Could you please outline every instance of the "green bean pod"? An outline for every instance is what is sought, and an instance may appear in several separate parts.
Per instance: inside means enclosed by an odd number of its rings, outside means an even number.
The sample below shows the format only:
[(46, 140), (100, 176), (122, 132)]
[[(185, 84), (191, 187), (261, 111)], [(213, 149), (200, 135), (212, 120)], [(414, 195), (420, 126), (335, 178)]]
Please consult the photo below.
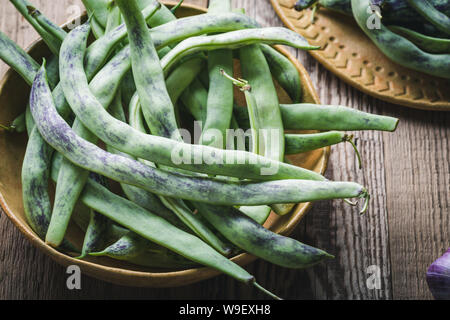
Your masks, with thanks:
[(293, 103), (300, 103), (302, 100), (302, 87), (299, 73), (297, 69), (290, 60), (276, 50), (269, 46), (262, 43), (261, 49), (267, 61), (272, 75), (275, 79), (286, 92), (289, 96)]
[(194, 266), (194, 263), (175, 253), (153, 243), (143, 238), (132, 232), (130, 232), (100, 252), (93, 252), (89, 255), (96, 256), (106, 256), (118, 260), (126, 261), (140, 266), (160, 268), (185, 268)]
[(183, 92), (180, 97), (181, 100), (188, 111), (193, 115), (195, 119), (204, 123), (206, 119), (206, 107), (208, 96), (208, 92), (202, 84), (199, 79), (195, 79)]
[(56, 39), (58, 39), (61, 44), (66, 35), (66, 32), (61, 28), (55, 24), (49, 19), (45, 16), (37, 9), (32, 6), (27, 6), (28, 9), (30, 14), (43, 29), (50, 34)]
[(450, 53), (450, 39), (432, 37), (422, 34), (410, 29), (399, 26), (387, 26), (390, 30), (406, 38), (415, 44), (424, 51), (432, 53)]
[(39, 67), (35, 60), (32, 58), (21, 48), (13, 41), (7, 37), (4, 33), (0, 31), (0, 59), (10, 66), (30, 85), (33, 83), (34, 76)]
[[(69, 161), (65, 159), (63, 162), (58, 179), (55, 195), (55, 201), (51, 221), (46, 238), (46, 242), (53, 246), (58, 246), (63, 238), (69, 222), (71, 214), (86, 181), (88, 174), (84, 169), (74, 165)], [(123, 68), (116, 67), (120, 61), (128, 61), (128, 54), (125, 48), (109, 63), (115, 67), (110, 72), (111, 79), (114, 79), (114, 74), (118, 74), (116, 82), (112, 81), (108, 82), (108, 90), (101, 95), (102, 92), (97, 91), (96, 80), (92, 81), (91, 90), (98, 97), (109, 97), (104, 101), (100, 100), (106, 108), (110, 103), (114, 96), (121, 78), (129, 68), (129, 64), (123, 64)], [(74, 132), (84, 139), (91, 142), (97, 141), (97, 137), (83, 125), (81, 121), (77, 118), (74, 123), (73, 128)], [(82, 44), (86, 45), (88, 33), (90, 29), (88, 24), (84, 24), (86, 31), (77, 44), (77, 49), (84, 52)], [(102, 83), (109, 80), (98, 77)], [(68, 37), (68, 41), (74, 41), (73, 39)], [(60, 59), (66, 59), (62, 54)], [(64, 81), (62, 83), (64, 89)]]
[(286, 154), (289, 155), (301, 153), (310, 151), (333, 145), (341, 143), (350, 141), (352, 137), (342, 132), (334, 131), (319, 133), (311, 134), (285, 134), (286, 150)]
[[(279, 107), (278, 95), (272, 79), (269, 66), (265, 58), (260, 46), (254, 45), (240, 48), (240, 55), (242, 75), (251, 84), (251, 94), (255, 99), (253, 116), (249, 111), (252, 130), (256, 127), (251, 123), (257, 123), (255, 135), (258, 135), (257, 146), (258, 153), (268, 158), (280, 161), (284, 160), (285, 147), (284, 142), (284, 130), (283, 123)], [(275, 204), (271, 207), (275, 212), (282, 215), (288, 213), (293, 208), (294, 204), (283, 204)]]
[[(96, 74), (106, 61), (106, 60), (111, 53), (127, 36), (127, 31), (125, 23), (123, 23), (112, 30), (92, 43), (87, 50), (86, 54), (86, 58), (85, 69), (87, 74)], [(146, 18), (148, 18), (155, 14), (160, 7), (160, 3), (156, 3), (156, 4), (148, 7), (143, 10), (143, 13)]]
[[(143, 113), (148, 125), (152, 133), (168, 137), (176, 136), (179, 133), (176, 126), (171, 126), (171, 123), (176, 123), (175, 116), (173, 112), (173, 105), (166, 87), (163, 71), (159, 60), (158, 55), (145, 21), (137, 5), (136, 1), (115, 0), (122, 13), (128, 30), (133, 30), (128, 35), (130, 46), (133, 74), (140, 100)], [(168, 121), (162, 121), (162, 117), (174, 117)], [(155, 92), (159, 94), (152, 94)]]
[(59, 40), (42, 28), (38, 22), (33, 18), (28, 9), (29, 6), (31, 6), (27, 0), (10, 0), (10, 1), (28, 22), (29, 22), (42, 38), (45, 43), (46, 43), (50, 50), (54, 55), (58, 55), (59, 50), (61, 43)]
[(81, 255), (76, 258), (81, 259), (85, 257), (92, 252), (94, 252), (105, 246), (107, 238), (107, 233), (109, 229), (109, 225), (111, 221), (106, 217), (97, 213), (91, 209), (90, 212), (90, 217), (89, 224), (87, 228), (83, 243)]
[[(203, 131), (200, 140), (202, 144), (215, 146), (222, 149), (226, 147), (225, 143), (226, 131), (230, 126), (233, 108), (233, 86), (231, 82), (221, 76), (220, 70), (224, 70), (229, 74), (233, 74), (233, 57), (232, 50), (222, 49), (209, 52), (208, 56), (209, 88), (206, 112), (206, 118), (203, 127)], [(214, 0), (209, 2), (208, 14), (226, 12), (231, 12), (231, 4), (230, 0)], [(222, 141), (212, 141), (206, 137), (211, 130), (221, 134)]]
[(107, 21), (109, 8), (110, 6), (113, 1), (111, 0), (82, 0), (84, 6), (92, 12), (97, 20), (103, 28), (106, 28)]
[(230, 241), (240, 248), (254, 255), (277, 265), (290, 268), (299, 269), (310, 267), (325, 260), (334, 257), (319, 249), (311, 247), (293, 239), (276, 234), (257, 223), (235, 208), (218, 206), (212, 207), (206, 207), (201, 203), (195, 203), (199, 208), (199, 212)]
[(175, 227), (162, 218), (161, 218), (131, 202), (111, 192), (93, 179), (89, 178), (85, 188), (80, 198), (81, 202), (90, 208), (104, 215), (124, 227), (146, 239), (156, 243), (175, 252), (188, 259), (203, 265), (211, 267), (225, 273), (239, 281), (250, 284), (254, 282), (254, 278), (243, 269), (218, 253), (198, 238)]
[(160, 61), (164, 69), (168, 70), (176, 61), (185, 56), (200, 51), (207, 51), (220, 49), (222, 48), (235, 49), (257, 43), (274, 44), (284, 44), (298, 49), (311, 50), (318, 49), (319, 47), (310, 45), (302, 36), (288, 29), (280, 27), (271, 27), (267, 28), (260, 28), (239, 30), (211, 36), (197, 36), (184, 40), (179, 44)]
[[(281, 104), (280, 109), (284, 126), (286, 130), (313, 130), (326, 131), (330, 130), (343, 131), (370, 130), (388, 131), (391, 132), (396, 130), (399, 120), (396, 118), (372, 114), (364, 112), (351, 108), (345, 106), (308, 104)], [(234, 106), (234, 114), (241, 128), (245, 129), (249, 129), (249, 116), (245, 107)]]
[(439, 77), (450, 79), (450, 54), (432, 54), (424, 52), (408, 40), (394, 33), (381, 23), (379, 28), (369, 29), (367, 22), (371, 19), (370, 6), (370, 0), (352, 0), (352, 6), (353, 14), (359, 26), (381, 51), (391, 60), (405, 67)]
[(120, 260), (127, 260), (135, 257), (142, 253), (150, 246), (151, 242), (133, 232), (129, 232), (105, 249), (99, 252), (91, 252), (90, 255), (97, 256), (108, 256)]
[(438, 10), (427, 0), (406, 0), (411, 7), (412, 7), (422, 16), (439, 30), (450, 36), (450, 18), (446, 15)]
[[(33, 121), (28, 121), (29, 139), (22, 167), (22, 191), (25, 215), (29, 224), (39, 237), (44, 238), (49, 224), (51, 212), (51, 207), (50, 198), (48, 192), (48, 180), (50, 171), (47, 165), (50, 162), (52, 151), (51, 147), (42, 142), (42, 138), (37, 130), (32, 131)], [(23, 78), (29, 84), (33, 83), (33, 79), (38, 69), (38, 65), (24, 50), (19, 47), (4, 34), (0, 32), (0, 58), (13, 67)]]
[(26, 131), (26, 124), (25, 113), (21, 113), (20, 115), (13, 120), (10, 127), (16, 132), (21, 133)]
[(322, 131), (329, 130), (345, 131), (360, 130), (366, 130), (395, 131), (399, 121), (397, 118), (372, 114), (364, 112), (351, 108), (343, 106), (307, 104), (299, 104), (287, 105), (281, 104), (280, 107), (284, 125), (286, 130), (318, 130)]
[(175, 104), (178, 100), (186, 88), (189, 87), (203, 68), (205, 64), (204, 57), (195, 57), (190, 59), (179, 66), (167, 77), (166, 82), (167, 90), (171, 99), (172, 103)]
[[(149, 32), (143, 17), (135, 1), (126, 0), (117, 0), (118, 5), (123, 14), (128, 30), (133, 30), (134, 32), (128, 34), (131, 50), (131, 57), (133, 72), (143, 114), (147, 124), (150, 130), (153, 134), (181, 141), (181, 137), (178, 130), (173, 106), (165, 83), (163, 71), (159, 62), (156, 50)], [(214, 236), (210, 230), (206, 228), (181, 200), (175, 199), (168, 199), (161, 197), (163, 204), (177, 214), (180, 219), (184, 222), (203, 239), (223, 254), (227, 254), (229, 250), (218, 238)]]

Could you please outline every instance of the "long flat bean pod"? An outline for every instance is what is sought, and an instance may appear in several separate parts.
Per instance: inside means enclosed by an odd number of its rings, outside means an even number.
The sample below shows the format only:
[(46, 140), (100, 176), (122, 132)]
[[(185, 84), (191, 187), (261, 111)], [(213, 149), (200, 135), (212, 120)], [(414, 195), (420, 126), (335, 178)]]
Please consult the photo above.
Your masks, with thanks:
[(49, 48), (53, 54), (58, 55), (59, 49), (61, 43), (53, 35), (49, 33), (43, 28), (39, 24), (33, 17), (29, 11), (27, 6), (31, 6), (29, 2), (25, 0), (10, 0), (10, 1), (28, 22), (29, 22), (42, 38)]
[[(258, 205), (279, 202), (300, 202), (341, 198), (367, 197), (367, 191), (360, 185), (348, 182), (337, 182), (302, 180), (290, 180), (259, 182), (225, 182), (220, 180), (200, 177), (189, 177), (166, 172), (146, 166), (138, 162), (108, 153), (96, 146), (78, 137), (57, 113), (55, 109), (45, 75), (45, 68), (41, 68), (37, 75), (31, 91), (30, 106), (40, 132), (47, 142), (71, 161), (79, 166), (113, 179), (120, 182), (131, 184), (164, 196), (186, 199), (194, 201), (228, 205)], [(207, 190), (207, 194), (202, 193)]]
[(92, 11), (94, 15), (97, 20), (101, 25), (103, 28), (107, 28), (106, 27), (108, 16), (108, 11), (109, 7), (111, 4), (112, 0), (82, 0), (83, 3), (85, 7)]
[[(58, 246), (60, 242), (63, 238), (69, 222), (71, 214), (88, 176), (89, 172), (73, 164), (69, 160), (64, 160), (58, 178), (55, 195), (55, 201), (50, 226), (46, 238), (46, 242), (53, 246)], [(90, 87), (93, 93), (105, 108), (109, 106), (120, 83), (121, 79), (130, 68), (127, 48), (123, 48), (111, 61), (105, 68), (105, 72), (108, 72), (110, 78), (98, 76), (92, 82)], [(97, 141), (97, 137), (86, 128), (80, 120), (76, 117), (73, 127), (74, 132), (85, 140), (92, 142)], [(72, 43), (76, 49), (84, 52), (83, 46), (85, 47), (90, 26), (86, 24), (79, 28), (86, 30), (83, 35), (76, 44)], [(77, 41), (72, 38), (69, 38), (63, 42), (63, 46), (66, 41)], [(66, 59), (63, 55), (64, 50), (60, 50), (62, 54), (60, 59)], [(107, 90), (103, 89), (105, 81), (107, 82)], [(63, 88), (64, 90), (64, 81), (62, 81)], [(98, 90), (99, 86), (103, 90)], [(119, 63), (123, 61), (127, 63)]]
[(280, 27), (270, 27), (268, 28), (260, 28), (239, 30), (211, 36), (202, 36), (192, 37), (181, 42), (160, 61), (164, 69), (168, 69), (179, 59), (187, 55), (200, 51), (216, 50), (222, 48), (235, 49), (257, 43), (274, 44), (284, 44), (295, 48), (307, 50), (314, 50), (320, 47), (310, 45), (302, 36), (288, 29)]
[(129, 233), (100, 252), (94, 252), (89, 254), (93, 256), (106, 256), (114, 259), (126, 261), (142, 266), (161, 268), (185, 268), (194, 266), (195, 263), (165, 248), (143, 238), (132, 232)]
[[(203, 132), (207, 134), (211, 130), (218, 130), (222, 138), (222, 142), (214, 141), (209, 141), (203, 133), (199, 141), (206, 145), (214, 145), (219, 148), (225, 148), (225, 143), (226, 131), (230, 126), (233, 108), (233, 86), (231, 82), (220, 75), (220, 70), (225, 70), (228, 74), (233, 74), (233, 57), (232, 50), (224, 49), (209, 52), (208, 56), (209, 88), (206, 112), (206, 118), (203, 127)], [(231, 12), (231, 2), (228, 0), (214, 0), (209, 3), (208, 13), (227, 12)]]
[[(48, 182), (50, 171), (48, 164), (51, 160), (52, 150), (42, 139), (38, 131), (31, 128), (28, 128), (30, 134), (22, 168), (22, 191), (25, 215), (29, 224), (39, 237), (44, 238), (50, 221), (51, 209), (51, 205), (48, 190)], [(1, 32), (0, 33), (0, 58), (13, 67), (23, 78), (27, 83), (31, 85), (39, 66), (31, 57)], [(32, 121), (29, 125), (33, 125)]]
[(367, 24), (371, 16), (370, 9), (370, 0), (352, 0), (352, 6), (353, 14), (359, 26), (381, 51), (391, 60), (403, 66), (432, 75), (445, 78), (450, 79), (450, 54), (431, 54), (422, 51), (410, 41), (394, 33), (381, 23), (379, 28), (370, 29)]
[[(285, 147), (284, 142), (284, 130), (283, 123), (279, 107), (278, 95), (273, 82), (269, 66), (265, 58), (260, 46), (256, 45), (242, 47), (239, 52), (241, 63), (242, 75), (251, 85), (251, 91), (255, 101), (254, 110), (254, 114), (250, 116), (251, 122), (257, 123), (256, 134), (261, 137), (258, 142), (258, 150), (260, 154), (268, 158), (280, 161), (284, 160)], [(272, 205), (272, 209), (279, 214), (287, 214), (292, 208), (294, 204), (280, 204)]]
[[(281, 104), (280, 109), (285, 129), (290, 130), (318, 130), (323, 131), (332, 130), (343, 131), (366, 130), (395, 131), (398, 125), (399, 120), (396, 118), (372, 114), (360, 111), (349, 107), (334, 105), (300, 104)], [(239, 124), (243, 128), (248, 128), (248, 111), (244, 108), (235, 106), (234, 113)]]
[(406, 0), (411, 7), (412, 7), (421, 15), (438, 29), (450, 36), (450, 18), (446, 15), (438, 10), (427, 0)]
[[(175, 115), (173, 111), (173, 105), (166, 87), (163, 71), (159, 60), (158, 55), (145, 21), (135, 1), (117, 0), (116, 1), (123, 15), (128, 30), (133, 30), (128, 35), (130, 45), (133, 74), (140, 100), (143, 113), (150, 130), (156, 134), (168, 137), (179, 134), (176, 125)], [(173, 117), (168, 121), (163, 121), (162, 117)], [(155, 92), (159, 94), (152, 94)]]
[(179, 66), (167, 77), (166, 82), (167, 90), (171, 99), (172, 103), (175, 104), (186, 88), (195, 80), (197, 76), (203, 68), (205, 64), (205, 59), (201, 57), (195, 57), (190, 59)]
[(66, 32), (61, 28), (55, 24), (49, 19), (45, 16), (37, 9), (32, 6), (28, 6), (27, 8), (28, 8), (30, 14), (43, 29), (61, 42), (64, 38), (66, 34)]
[(77, 258), (82, 259), (91, 252), (95, 252), (105, 247), (107, 238), (106, 238), (109, 227), (111, 220), (104, 216), (99, 214), (91, 209), (90, 212), (90, 219), (89, 224), (87, 228), (83, 243), (81, 255)]
[(199, 208), (199, 212), (230, 241), (240, 248), (256, 256), (280, 266), (298, 269), (312, 266), (332, 256), (321, 250), (304, 244), (293, 239), (276, 234), (257, 223), (235, 208), (231, 207), (213, 206), (206, 207), (201, 203), (195, 203)]
[(263, 53), (267, 61), (272, 75), (277, 81), (283, 89), (287, 92), (293, 103), (300, 103), (302, 99), (302, 89), (300, 77), (299, 73), (297, 69), (288, 58), (287, 58), (282, 54), (268, 45), (262, 44), (260, 46)]
[(36, 72), (39, 68), (39, 66), (33, 58), (32, 58), (21, 48), (13, 41), (7, 37), (4, 33), (0, 31), (0, 59), (10, 66), (30, 85), (32, 84)]
[(352, 137), (342, 132), (334, 131), (319, 133), (311, 134), (285, 134), (286, 154), (289, 155), (310, 151), (337, 144), (342, 142), (346, 142), (351, 141)]

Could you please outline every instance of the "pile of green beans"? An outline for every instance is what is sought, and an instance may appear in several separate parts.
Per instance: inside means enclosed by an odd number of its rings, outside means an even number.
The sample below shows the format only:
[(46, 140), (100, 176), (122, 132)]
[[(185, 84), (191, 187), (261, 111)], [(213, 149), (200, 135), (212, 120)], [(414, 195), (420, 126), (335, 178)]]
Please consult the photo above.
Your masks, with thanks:
[[(322, 6), (354, 17), (360, 27), (378, 48), (391, 60), (405, 67), (435, 76), (450, 79), (450, 2), (445, 0), (323, 0), (299, 0), (295, 6), (296, 11), (311, 7)], [(381, 22), (377, 25), (376, 20)]]
[[(178, 269), (201, 265), (214, 268), (244, 283), (251, 284), (273, 298), (278, 298), (255, 282), (254, 277), (229, 259), (236, 252), (247, 252), (278, 265), (296, 269), (311, 267), (333, 257), (324, 251), (274, 233), (263, 226), (272, 209), (278, 214), (289, 214), (294, 203), (336, 199), (362, 198), (365, 202), (361, 212), (367, 211), (369, 192), (358, 183), (330, 181), (318, 173), (285, 162), (285, 156), (323, 148), (338, 143), (351, 141), (352, 136), (344, 131), (363, 130), (395, 131), (399, 119), (365, 113), (343, 106), (323, 106), (303, 103), (299, 72), (290, 60), (273, 48), (271, 44), (283, 44), (306, 50), (317, 49), (300, 36), (284, 28), (262, 28), (240, 10), (233, 11), (229, 0), (211, 0), (209, 13), (180, 19), (156, 0), (83, 1), (90, 16), (87, 22), (67, 32), (54, 24), (26, 0), (10, 0), (41, 35), (53, 55), (40, 64), (0, 32), (0, 58), (18, 72), (31, 87), (29, 107), (9, 124), (1, 124), (0, 129), (28, 133), (29, 137), (22, 170), (23, 201), (27, 221), (36, 234), (48, 244), (82, 259), (88, 256), (104, 256), (151, 268)], [(85, 234), (81, 251), (65, 238), (69, 221), (74, 221)], [(247, 108), (236, 106), (233, 85), (239, 86), (246, 96)], [(275, 80), (292, 99), (293, 104), (279, 104)], [(196, 141), (187, 140), (186, 134), (195, 135), (197, 123), (202, 120), (204, 127)], [(235, 79), (234, 62), (239, 59), (244, 79)], [(306, 134), (284, 133), (284, 130), (317, 130), (325, 132)], [(49, 179), (56, 184), (54, 201), (48, 190)], [(110, 180), (118, 182), (122, 190), (112, 192)], [(274, 139), (264, 131), (277, 132)], [(97, 39), (88, 42), (91, 31)]]

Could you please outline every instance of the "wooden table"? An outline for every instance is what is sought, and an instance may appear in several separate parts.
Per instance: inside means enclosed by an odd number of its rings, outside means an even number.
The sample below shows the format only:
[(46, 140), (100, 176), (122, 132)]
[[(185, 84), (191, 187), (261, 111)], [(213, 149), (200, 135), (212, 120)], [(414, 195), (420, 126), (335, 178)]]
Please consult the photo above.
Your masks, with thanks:
[[(259, 261), (247, 267), (256, 277), (261, 284), (287, 299), (431, 299), (425, 280), (426, 268), (450, 246), (450, 195), (449, 152), (450, 113), (427, 112), (410, 109), (376, 100), (359, 92), (343, 83), (304, 52), (298, 50), (297, 57), (309, 72), (321, 98), (322, 103), (347, 105), (365, 111), (398, 117), (401, 121), (396, 133), (356, 132), (358, 145), (363, 157), (363, 170), (358, 169), (353, 151), (349, 145), (341, 145), (333, 148), (327, 175), (328, 179), (356, 181), (368, 187), (372, 195), (369, 212), (361, 218), (354, 209), (340, 201), (324, 201), (316, 204), (292, 235), (296, 239), (324, 249), (336, 256), (334, 260), (307, 270), (290, 270)], [(86, 277), (82, 277), (82, 289), (71, 291), (66, 288), (66, 271), (32, 246), (2, 213), (0, 217), (0, 299), (235, 299), (255, 299), (264, 297), (254, 290), (223, 276), (186, 287), (169, 289), (149, 289), (121, 287)], [(24, 48), (38, 36), (7, 0), (0, 0), (0, 29)], [(50, 18), (60, 24), (69, 19), (81, 4), (80, 0), (31, 0), (35, 5)], [(282, 26), (268, 0), (233, 0), (234, 7), (244, 7), (247, 13), (265, 26)], [(382, 289), (371, 289), (366, 284), (374, 269), (379, 271)], [(206, 6), (207, 0), (186, 0), (186, 2)], [(8, 68), (0, 62), (0, 75)]]

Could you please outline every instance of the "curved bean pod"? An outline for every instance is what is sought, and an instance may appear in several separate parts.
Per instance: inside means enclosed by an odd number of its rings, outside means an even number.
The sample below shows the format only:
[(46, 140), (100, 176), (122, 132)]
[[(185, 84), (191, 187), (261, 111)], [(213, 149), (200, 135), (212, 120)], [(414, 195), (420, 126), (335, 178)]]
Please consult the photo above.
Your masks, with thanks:
[(432, 37), (422, 34), (410, 29), (399, 26), (387, 26), (390, 30), (406, 38), (415, 44), (424, 51), (432, 53), (450, 53), (450, 39)]
[(92, 12), (97, 20), (103, 28), (105, 28), (107, 23), (108, 15), (108, 9), (112, 2), (112, 0), (82, 0), (84, 6)]
[(368, 29), (367, 22), (371, 15), (368, 11), (370, 7), (370, 0), (352, 0), (352, 6), (353, 14), (359, 26), (381, 51), (391, 60), (405, 67), (436, 76), (450, 79), (450, 54), (432, 54), (424, 52), (417, 47), (410, 41), (394, 33), (381, 23), (380, 29)]
[(261, 43), (260, 47), (267, 61), (272, 75), (275, 79), (280, 85), (288, 94), (291, 99), (293, 103), (300, 103), (302, 100), (302, 87), (299, 73), (297, 69), (288, 58), (276, 50), (269, 46)]
[(38, 33), (54, 55), (58, 55), (59, 50), (61, 42), (56, 38), (41, 27), (37, 21), (33, 18), (28, 9), (28, 7), (31, 4), (26, 0), (10, 0), (10, 1), (22, 15), (32, 26)]
[(201, 203), (196, 203), (202, 216), (204, 217), (230, 241), (240, 248), (254, 255), (277, 265), (290, 268), (298, 269), (310, 267), (325, 260), (334, 257), (321, 250), (310, 246), (290, 238), (279, 235), (263, 227), (241, 212), (233, 207), (212, 206), (206, 207)]
[(203, 68), (205, 64), (205, 59), (201, 57), (197, 57), (190, 59), (179, 66), (167, 77), (166, 82), (167, 90), (171, 99), (172, 103), (175, 104), (178, 100), (187, 87), (189, 87)]
[[(231, 13), (223, 13), (209, 16), (205, 15), (200, 15), (174, 20), (160, 26), (150, 29), (150, 33), (155, 46), (158, 49), (176, 43), (189, 37), (209, 33), (233, 31), (248, 28), (254, 28), (257, 26), (254, 21), (242, 15)], [(102, 65), (109, 54), (127, 35), (127, 30), (124, 23), (90, 45), (87, 52), (87, 60), (92, 61), (92, 67), (89, 62), (86, 65), (86, 72), (94, 72)], [(152, 13), (158, 8), (154, 6), (144, 9), (142, 12), (147, 21), (151, 21)], [(160, 3), (156, 2), (157, 6)]]
[(34, 76), (39, 68), (39, 66), (34, 59), (29, 56), (26, 52), (13, 41), (7, 37), (4, 33), (0, 31), (0, 59), (10, 66), (30, 85), (33, 83)]
[(107, 235), (110, 226), (111, 220), (104, 216), (99, 214), (91, 209), (90, 212), (90, 218), (88, 226), (85, 235), (83, 243), (81, 255), (76, 258), (81, 259), (85, 257), (92, 252), (99, 250), (106, 245)]
[(114, 259), (126, 261), (140, 266), (162, 268), (185, 268), (195, 266), (194, 262), (190, 261), (175, 253), (153, 243), (144, 238), (143, 238), (132, 232), (129, 233), (111, 245), (99, 252), (93, 252), (89, 255), (96, 256), (106, 256)]
[(257, 43), (274, 44), (284, 44), (295, 48), (307, 50), (314, 50), (320, 47), (310, 45), (302, 36), (288, 29), (281, 27), (270, 27), (268, 28), (259, 28), (239, 30), (211, 36), (202, 36), (192, 37), (181, 42), (168, 53), (161, 61), (164, 70), (168, 70), (176, 61), (185, 56), (200, 51), (216, 50), (222, 48), (235, 49)]
[(427, 0), (406, 0), (411, 7), (412, 7), (422, 16), (439, 30), (450, 36), (450, 18), (446, 15), (438, 10)]
[[(56, 188), (55, 199), (51, 221), (46, 238), (46, 242), (53, 246), (58, 246), (63, 238), (69, 222), (71, 214), (88, 176), (88, 171), (74, 165), (69, 160), (65, 159), (62, 164)], [(129, 69), (129, 51), (125, 47), (117, 54), (105, 68), (111, 78), (96, 77), (92, 82), (90, 87), (94, 95), (96, 95), (103, 106), (109, 106), (120, 83), (120, 80)], [(73, 128), (74, 132), (84, 139), (91, 142), (97, 141), (97, 137), (83, 125), (81, 121), (77, 118), (74, 123)], [(90, 28), (90, 24), (84, 24), (78, 28), (84, 30), (84, 33), (79, 32), (79, 40), (71, 36), (67, 41), (76, 41), (75, 48), (83, 53), (86, 45), (87, 38)], [(64, 80), (61, 82), (64, 91)], [(59, 59), (64, 59), (63, 54)], [(98, 90), (99, 87), (104, 90)], [(108, 85), (104, 85), (106, 81)], [(62, 47), (64, 46), (65, 40)]]
[[(163, 71), (159, 60), (158, 55), (145, 21), (137, 5), (136, 1), (116, 0), (125, 20), (127, 30), (133, 30), (128, 35), (130, 46), (133, 74), (140, 100), (142, 110), (148, 126), (153, 134), (170, 137), (179, 135), (176, 125), (175, 115), (173, 111), (173, 105), (166, 87)], [(172, 117), (167, 121), (162, 120), (166, 117)]]
[(49, 19), (45, 16), (37, 9), (30, 5), (31, 6), (27, 6), (27, 10), (28, 9), (30, 14), (43, 29), (50, 34), (56, 39), (58, 39), (62, 44), (62, 42), (65, 37), (67, 33), (61, 28), (55, 24)]
[(337, 144), (342, 142), (346, 142), (351, 141), (352, 137), (342, 132), (334, 131), (319, 133), (311, 134), (285, 134), (286, 148), (286, 154), (289, 155), (301, 153), (310, 151)]
[[(33, 121), (27, 121), (27, 129), (29, 132), (29, 139), (22, 167), (22, 191), (25, 215), (29, 224), (39, 237), (44, 238), (47, 231), (50, 220), (51, 210), (50, 198), (48, 192), (48, 188), (49, 168), (47, 164), (50, 162), (52, 151), (51, 147), (44, 143), (37, 129), (33, 131)], [(24, 50), (19, 47), (4, 34), (0, 32), (0, 58), (10, 65), (22, 76), (25, 81), (31, 85), (38, 69), (38, 65)]]

